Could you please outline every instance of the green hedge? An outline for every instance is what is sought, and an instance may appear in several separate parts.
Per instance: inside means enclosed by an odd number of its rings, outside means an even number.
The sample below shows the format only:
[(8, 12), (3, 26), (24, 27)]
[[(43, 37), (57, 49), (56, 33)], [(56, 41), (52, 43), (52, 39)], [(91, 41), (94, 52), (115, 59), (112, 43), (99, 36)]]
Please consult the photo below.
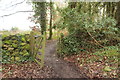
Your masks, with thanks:
[(30, 43), (29, 34), (22, 35), (20, 34), (15, 34), (17, 35), (13, 35), (5, 36), (3, 34), (2, 39), (2, 63), (5, 63), (16, 62), (14, 63), (18, 62), (22, 62), (26, 61), (30, 59), (30, 48), (29, 41)]

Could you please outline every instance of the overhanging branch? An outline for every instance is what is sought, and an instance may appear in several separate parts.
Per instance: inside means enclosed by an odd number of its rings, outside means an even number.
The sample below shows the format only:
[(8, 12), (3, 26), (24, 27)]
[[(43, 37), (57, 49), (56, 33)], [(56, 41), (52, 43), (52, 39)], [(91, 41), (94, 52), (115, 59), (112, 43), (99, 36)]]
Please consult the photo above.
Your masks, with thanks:
[(10, 6), (8, 7), (12, 7), (15, 6), (19, 4), (21, 4), (26, 1), (24, 0), (21, 2), (17, 3)]
[(10, 8), (23, 3), (24, 2), (26, 1), (24, 0), (22, 2), (16, 3), (7, 7), (4, 9), (3, 10)]
[(5, 15), (0, 16), (1, 17), (5, 17), (13, 15), (18, 13), (25, 12), (35, 12), (33, 11), (19, 11)]

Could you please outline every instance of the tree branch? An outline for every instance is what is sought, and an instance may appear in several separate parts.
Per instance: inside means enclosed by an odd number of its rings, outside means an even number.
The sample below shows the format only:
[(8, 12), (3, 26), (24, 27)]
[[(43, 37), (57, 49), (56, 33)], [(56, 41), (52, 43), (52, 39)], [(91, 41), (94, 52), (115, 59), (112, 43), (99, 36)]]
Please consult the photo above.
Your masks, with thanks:
[(87, 29), (87, 32), (97, 44), (103, 48), (105, 47), (103, 46), (94, 38), (90, 32), (89, 33)]
[(21, 4), (26, 1), (24, 0), (23, 1), (15, 4), (9, 6), (2, 10), (4, 10), (14, 6)]
[(22, 12), (35, 12), (33, 11), (19, 11), (5, 15), (0, 16), (1, 17), (5, 17), (9, 16)]

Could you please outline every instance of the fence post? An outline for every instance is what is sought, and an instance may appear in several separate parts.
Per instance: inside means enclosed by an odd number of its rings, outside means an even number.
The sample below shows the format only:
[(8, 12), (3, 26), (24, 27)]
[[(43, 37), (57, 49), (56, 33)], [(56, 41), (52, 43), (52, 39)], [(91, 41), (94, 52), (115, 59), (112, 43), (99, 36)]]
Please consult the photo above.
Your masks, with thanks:
[[(46, 43), (46, 35), (44, 31), (44, 34), (42, 36), (40, 36), (39, 32), (34, 32), (34, 31), (31, 31), (31, 33), (30, 33), (30, 52), (32, 57), (33, 56), (34, 59), (41, 67), (42, 68), (44, 66), (45, 44)], [(40, 49), (40, 46), (42, 46), (42, 48)], [(41, 53), (40, 55), (38, 54), (39, 52)], [(39, 43), (40, 40), (42, 41)], [(37, 60), (37, 59), (39, 59)], [(39, 60), (41, 60), (39, 61)], [(41, 39), (42, 39), (42, 40)]]
[(34, 32), (32, 30), (30, 33), (30, 52), (32, 57), (34, 57), (34, 49), (35, 47), (34, 42), (35, 44)]
[(43, 36), (42, 49), (41, 62), (41, 67), (45, 66), (44, 65), (44, 61), (45, 51), (46, 39), (46, 33), (44, 32)]

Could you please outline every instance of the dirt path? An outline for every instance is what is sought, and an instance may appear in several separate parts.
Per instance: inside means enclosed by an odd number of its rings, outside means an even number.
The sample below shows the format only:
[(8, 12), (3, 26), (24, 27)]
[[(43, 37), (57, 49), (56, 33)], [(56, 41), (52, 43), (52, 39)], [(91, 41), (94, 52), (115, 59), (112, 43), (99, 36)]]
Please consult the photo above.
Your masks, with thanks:
[(54, 77), (59, 78), (85, 78), (86, 76), (82, 74), (81, 73), (77, 67), (72, 63), (69, 63), (57, 57), (56, 52), (56, 48), (57, 42), (56, 41), (52, 41), (48, 43), (47, 44), (45, 51), (45, 65), (51, 67), (53, 68), (51, 69), (53, 69), (55, 73), (53, 73), (57, 75)]
[(85, 73), (84, 75), (80, 73), (83, 72), (78, 70), (81, 70), (77, 68), (79, 67), (77, 67), (72, 63), (66, 61), (57, 57), (56, 52), (56, 46), (57, 42), (55, 41), (50, 41), (48, 42), (47, 43), (45, 51), (45, 65), (41, 70), (40, 66), (41, 65), (39, 65), (35, 62), (24, 62), (19, 64), (21, 65), (15, 64), (2, 64), (2, 66), (4, 69), (2, 73), (3, 78), (86, 78)]

